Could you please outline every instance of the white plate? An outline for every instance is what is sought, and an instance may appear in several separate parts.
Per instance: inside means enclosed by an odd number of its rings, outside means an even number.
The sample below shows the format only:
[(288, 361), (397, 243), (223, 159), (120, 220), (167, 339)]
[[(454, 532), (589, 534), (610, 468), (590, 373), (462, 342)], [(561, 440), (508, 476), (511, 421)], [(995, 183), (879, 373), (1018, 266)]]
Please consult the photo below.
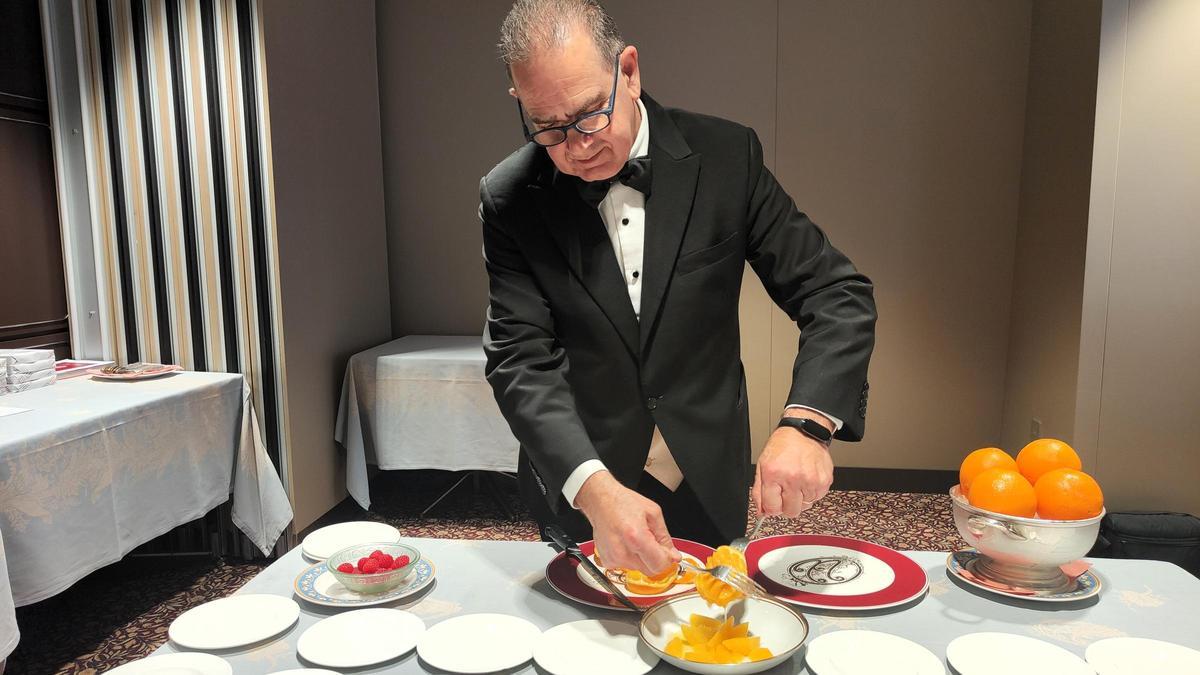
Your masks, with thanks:
[(400, 657), (412, 650), (426, 629), (422, 619), (406, 611), (386, 608), (371, 608), (351, 611), (321, 620), (305, 631), (297, 642), (297, 655), (314, 664), (331, 668), (356, 668), (378, 664)]
[(185, 612), (171, 623), (168, 634), (171, 641), (184, 648), (200, 650), (212, 650), (231, 649), (260, 642), (285, 631), (295, 623), (299, 615), (299, 605), (289, 598), (266, 594), (248, 594), (231, 596), (200, 605)]
[(487, 673), (515, 667), (532, 659), (533, 647), (541, 632), (533, 623), (521, 618), (503, 614), (482, 613), (465, 615), (447, 619), (429, 629), (420, 640), (416, 650), (420, 658), (433, 667), (454, 673)]
[(806, 655), (807, 668), (817, 675), (874, 675), (880, 673), (916, 675), (944, 675), (946, 671), (940, 659), (925, 647), (906, 639), (886, 633), (864, 630), (841, 630), (820, 636), (809, 644)]
[(533, 651), (533, 657), (537, 664), (553, 675), (642, 675), (654, 668), (660, 659), (638, 637), (638, 627), (629, 623), (611, 620), (583, 620), (558, 625), (542, 633)]
[(307, 668), (301, 668), (297, 669), (292, 669), (281, 671), (275, 671), (269, 675), (339, 675), (334, 671), (325, 669)]
[(294, 581), (293, 590), (299, 596), (312, 603), (325, 606), (352, 608), (359, 608), (389, 603), (418, 593), (434, 581), (437, 570), (429, 559), (424, 557), (418, 561), (414, 570), (400, 585), (386, 592), (377, 594), (362, 594), (349, 590), (328, 570), (326, 562), (316, 563), (305, 569)]
[(399, 531), (391, 525), (370, 521), (353, 521), (326, 526), (311, 533), (302, 542), (302, 553), (314, 561), (322, 561), (342, 549), (369, 542), (398, 542), (401, 537)]
[(1086, 650), (1087, 661), (1102, 675), (1140, 675), (1147, 672), (1156, 675), (1194, 675), (1200, 672), (1200, 651), (1172, 643), (1144, 638), (1109, 638), (1092, 643)]
[(1064, 649), (1040, 640), (1015, 634), (994, 632), (981, 632), (961, 636), (948, 644), (946, 654), (950, 665), (962, 675), (1059, 675), (1095, 675), (1095, 671), (1080, 657)]
[(209, 654), (197, 653), (177, 653), (152, 656), (125, 664), (107, 672), (111, 675), (232, 675), (233, 670), (230, 664), (223, 659)]

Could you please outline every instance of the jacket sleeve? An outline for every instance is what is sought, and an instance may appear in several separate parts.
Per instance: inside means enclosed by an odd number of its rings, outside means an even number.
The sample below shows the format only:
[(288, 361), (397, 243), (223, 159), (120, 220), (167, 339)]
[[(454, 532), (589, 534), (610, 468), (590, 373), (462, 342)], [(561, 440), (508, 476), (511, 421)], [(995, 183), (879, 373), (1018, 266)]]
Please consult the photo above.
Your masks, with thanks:
[(769, 170), (763, 166), (761, 143), (754, 132), (749, 130), (749, 183), (747, 259), (775, 303), (799, 326), (801, 334), (787, 403), (811, 407), (835, 415), (845, 423), (836, 436), (841, 440), (858, 441), (864, 433), (867, 395), (867, 370), (874, 343), (874, 329), (877, 317), (871, 280), (859, 273), (847, 257), (831, 245), (824, 233), (797, 207)]
[(554, 321), (549, 304), (517, 243), (504, 226), (488, 191), (486, 177), (480, 185), (484, 259), (489, 281), (489, 303), (483, 341), (486, 358), (486, 375), (501, 411), (530, 460), (535, 472), (535, 478), (554, 514), (568, 507), (562, 496), (563, 485), (572, 471), (585, 461), (600, 458), (577, 412), (573, 393), (567, 378), (569, 364), (566, 352), (556, 338)]

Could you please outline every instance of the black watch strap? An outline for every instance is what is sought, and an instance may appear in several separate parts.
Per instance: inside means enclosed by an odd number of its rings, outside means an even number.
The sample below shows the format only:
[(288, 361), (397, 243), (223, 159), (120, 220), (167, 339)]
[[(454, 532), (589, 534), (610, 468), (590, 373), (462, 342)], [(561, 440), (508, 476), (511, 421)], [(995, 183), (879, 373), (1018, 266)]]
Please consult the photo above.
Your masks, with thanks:
[(833, 439), (833, 434), (826, 428), (818, 422), (810, 418), (790, 417), (784, 417), (780, 419), (778, 426), (781, 427), (785, 426), (793, 428), (828, 447), (831, 443)]

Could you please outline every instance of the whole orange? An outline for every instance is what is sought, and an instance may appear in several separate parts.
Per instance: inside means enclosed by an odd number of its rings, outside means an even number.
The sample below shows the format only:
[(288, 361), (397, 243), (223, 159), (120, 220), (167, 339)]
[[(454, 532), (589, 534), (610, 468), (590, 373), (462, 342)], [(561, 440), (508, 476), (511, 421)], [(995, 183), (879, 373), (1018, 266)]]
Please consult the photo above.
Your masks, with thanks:
[(1029, 443), (1019, 452), (1016, 460), (1020, 473), (1034, 485), (1042, 475), (1049, 471), (1060, 468), (1066, 468), (1078, 470), (1082, 469), (1082, 463), (1077, 453), (1065, 442), (1051, 438), (1042, 438)]
[(1099, 485), (1091, 476), (1084, 472), (1066, 468), (1050, 470), (1042, 475), (1034, 486), (1037, 500), (1038, 517), (1055, 520), (1080, 520), (1094, 517), (1100, 514), (1103, 508), (1103, 494)]
[(1015, 469), (993, 468), (980, 473), (973, 482), (968, 497), (969, 504), (978, 508), (1002, 514), (1023, 517), (1035, 517), (1037, 510), (1037, 498), (1033, 485)]
[(999, 448), (989, 447), (973, 451), (965, 458), (960, 466), (959, 474), (960, 480), (960, 492), (965, 498), (969, 493), (970, 485), (977, 476), (984, 471), (993, 468), (1019, 469), (1016, 462), (1008, 453)]

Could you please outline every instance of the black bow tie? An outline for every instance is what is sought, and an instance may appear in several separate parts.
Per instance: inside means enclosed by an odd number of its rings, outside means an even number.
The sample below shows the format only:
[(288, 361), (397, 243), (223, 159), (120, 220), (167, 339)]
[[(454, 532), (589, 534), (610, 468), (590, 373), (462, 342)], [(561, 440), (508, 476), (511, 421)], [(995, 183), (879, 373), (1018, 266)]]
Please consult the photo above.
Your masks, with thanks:
[(613, 178), (606, 180), (588, 182), (580, 180), (579, 189), (581, 198), (594, 208), (598, 208), (599, 203), (605, 198), (613, 182), (620, 182), (643, 193), (646, 197), (650, 197), (652, 176), (650, 156), (641, 156), (628, 161), (620, 172)]

